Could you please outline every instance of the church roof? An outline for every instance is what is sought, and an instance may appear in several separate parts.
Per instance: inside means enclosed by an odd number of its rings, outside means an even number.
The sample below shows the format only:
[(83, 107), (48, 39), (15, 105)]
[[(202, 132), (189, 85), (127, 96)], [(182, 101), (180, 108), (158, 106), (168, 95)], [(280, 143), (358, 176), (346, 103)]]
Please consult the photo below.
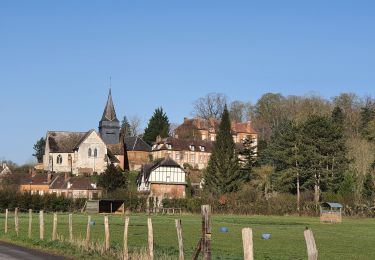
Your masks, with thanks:
[(55, 153), (72, 153), (77, 145), (83, 140), (90, 131), (88, 132), (79, 132), (57, 131), (50, 131), (48, 132), (47, 133), (47, 140), (49, 147), (50, 152)]
[(107, 101), (102, 117), (101, 121), (118, 121), (115, 110), (113, 102), (111, 93), (111, 89), (110, 88)]

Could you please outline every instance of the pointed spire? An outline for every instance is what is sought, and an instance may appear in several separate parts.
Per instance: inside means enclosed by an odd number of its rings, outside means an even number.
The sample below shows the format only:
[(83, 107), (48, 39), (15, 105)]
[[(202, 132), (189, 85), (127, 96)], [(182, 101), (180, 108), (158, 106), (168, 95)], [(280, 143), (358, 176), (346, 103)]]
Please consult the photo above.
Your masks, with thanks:
[(109, 88), (109, 93), (106, 105), (103, 113), (102, 120), (103, 121), (118, 121), (113, 103), (111, 91), (111, 88)]

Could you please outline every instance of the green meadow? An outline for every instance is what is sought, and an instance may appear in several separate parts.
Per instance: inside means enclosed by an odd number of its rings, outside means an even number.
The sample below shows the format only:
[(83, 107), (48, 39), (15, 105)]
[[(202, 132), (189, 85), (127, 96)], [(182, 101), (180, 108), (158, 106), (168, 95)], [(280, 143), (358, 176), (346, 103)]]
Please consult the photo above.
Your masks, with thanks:
[[(258, 216), (212, 215), (212, 253), (213, 259), (243, 259), (241, 230), (244, 226), (253, 228), (255, 259), (307, 259), (303, 230), (307, 227), (313, 230), (319, 253), (319, 259), (375, 259), (375, 221), (371, 219), (344, 218), (343, 223), (339, 224), (320, 224), (318, 218), (308, 217), (280, 216)], [(178, 245), (174, 219), (182, 218), (184, 244), (186, 259), (190, 259), (200, 236), (201, 220), (201, 215), (152, 215), (155, 255), (165, 258), (176, 259), (178, 255)], [(8, 234), (4, 235), (4, 213), (0, 217), (0, 239), (13, 241), (20, 244), (32, 247), (41, 248), (77, 258), (101, 258), (100, 256), (79, 251), (74, 249), (74, 245), (67, 243), (51, 242), (53, 214), (45, 214), (45, 242), (39, 242), (39, 214), (33, 214), (32, 239), (27, 239), (28, 221), (28, 214), (19, 213), (20, 231), (18, 238), (15, 233), (13, 214), (10, 214), (8, 221)], [(130, 252), (145, 249), (147, 245), (147, 215), (138, 215), (130, 215), (128, 246)], [(118, 251), (122, 250), (124, 222), (123, 216), (119, 215), (109, 215), (111, 248)], [(91, 227), (91, 240), (103, 244), (104, 238), (104, 215), (92, 215), (92, 220), (96, 222)], [(84, 239), (86, 234), (87, 214), (73, 214), (73, 229), (74, 237)], [(62, 213), (58, 215), (58, 236), (68, 238), (68, 214)], [(270, 233), (271, 237), (268, 241), (261, 238), (262, 233)], [(220, 227), (228, 227), (228, 233), (220, 233)]]

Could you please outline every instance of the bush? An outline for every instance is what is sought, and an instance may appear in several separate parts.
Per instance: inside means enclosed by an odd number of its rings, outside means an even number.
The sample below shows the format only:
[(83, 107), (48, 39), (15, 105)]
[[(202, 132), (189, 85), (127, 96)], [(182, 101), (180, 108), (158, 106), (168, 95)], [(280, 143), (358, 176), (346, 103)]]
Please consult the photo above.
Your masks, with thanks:
[(22, 211), (27, 211), (28, 209), (37, 210), (35, 211), (42, 210), (54, 212), (57, 211), (64, 212), (68, 212), (80, 210), (84, 206), (86, 199), (73, 199), (62, 197), (63, 196), (58, 197), (54, 194), (46, 194), (42, 196), (37, 194), (23, 193), (13, 190), (0, 190), (0, 209), (13, 209), (17, 207)]

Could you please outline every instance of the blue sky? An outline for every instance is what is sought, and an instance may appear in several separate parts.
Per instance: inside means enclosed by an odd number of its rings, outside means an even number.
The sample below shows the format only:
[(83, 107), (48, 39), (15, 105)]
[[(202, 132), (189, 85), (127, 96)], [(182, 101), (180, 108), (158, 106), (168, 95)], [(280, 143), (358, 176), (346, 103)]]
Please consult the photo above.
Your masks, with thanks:
[(10, 159), (21, 164), (31, 159), (33, 143), (49, 130), (85, 131), (97, 127), (106, 101), (110, 75), (116, 109), (119, 117), (137, 115), (146, 123), (156, 107), (163, 106), (172, 122), (181, 123), (184, 116), (191, 116), (192, 101), (210, 92), (223, 92), (231, 99), (255, 102), (265, 92), (279, 92), (285, 95), (302, 95), (313, 91), (327, 98), (349, 91), (362, 95), (375, 95), (375, 1), (278, 1), (212, 1), (208, 0), (98, 1), (32, 1), (2, 0), (0, 4), (0, 84), (1, 96), (0, 159)]

